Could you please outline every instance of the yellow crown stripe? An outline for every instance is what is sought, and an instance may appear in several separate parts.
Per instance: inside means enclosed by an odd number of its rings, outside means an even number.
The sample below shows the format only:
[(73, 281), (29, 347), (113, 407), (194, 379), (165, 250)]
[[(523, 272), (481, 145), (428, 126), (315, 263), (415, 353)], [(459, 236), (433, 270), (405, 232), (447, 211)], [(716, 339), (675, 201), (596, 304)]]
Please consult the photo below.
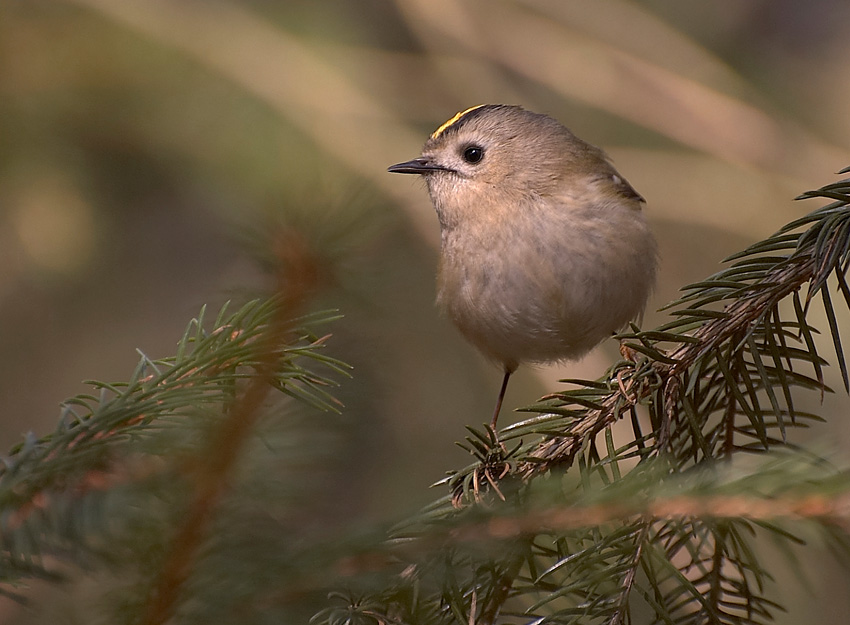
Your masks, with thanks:
[(459, 121), (463, 117), (470, 112), (482, 107), (486, 104), (479, 104), (458, 113), (444, 123), (432, 133), (431, 138), (436, 139), (437, 138), (450, 127)]

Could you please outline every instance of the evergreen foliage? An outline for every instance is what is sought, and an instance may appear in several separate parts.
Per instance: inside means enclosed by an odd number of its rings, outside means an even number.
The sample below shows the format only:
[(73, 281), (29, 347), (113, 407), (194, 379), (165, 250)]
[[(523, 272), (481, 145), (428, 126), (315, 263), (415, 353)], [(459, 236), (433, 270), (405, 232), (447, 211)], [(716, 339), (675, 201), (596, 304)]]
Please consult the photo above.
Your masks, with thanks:
[(446, 494), (418, 514), (377, 535), (304, 533), (308, 503), (336, 449), (330, 415), (341, 408), (329, 390), (348, 367), (324, 353), (327, 337), (316, 332), (332, 314), (300, 315), (316, 277), (296, 248), (289, 246), (288, 272), (279, 296), (221, 311), (210, 324), (204, 311), (190, 323), (173, 357), (154, 361), (144, 355), (127, 383), (92, 382), (93, 392), (67, 400), (55, 431), (40, 438), (30, 434), (3, 459), (0, 474), (1, 593), (23, 599), (15, 588), (31, 579), (62, 580), (80, 570), (121, 572), (107, 601), (110, 623), (265, 623), (303, 619), (303, 608), (332, 590), (314, 625), (557, 623), (767, 624), (782, 608), (771, 575), (759, 558), (757, 540), (769, 537), (792, 557), (800, 523), (819, 529), (841, 555), (847, 554), (848, 475), (791, 440), (790, 432), (824, 420), (798, 407), (800, 393), (828, 393), (813, 315), (819, 308), (846, 391), (849, 379), (836, 307), (850, 307), (850, 179), (801, 195), (828, 199), (830, 203), (734, 256), (722, 272), (684, 288), (682, 297), (666, 307), (672, 321), (652, 330), (633, 329), (620, 337), (624, 357), (598, 381), (568, 380), (569, 388), (526, 408), (532, 416), (499, 432), (471, 428), (464, 444), (473, 461), (441, 482)]

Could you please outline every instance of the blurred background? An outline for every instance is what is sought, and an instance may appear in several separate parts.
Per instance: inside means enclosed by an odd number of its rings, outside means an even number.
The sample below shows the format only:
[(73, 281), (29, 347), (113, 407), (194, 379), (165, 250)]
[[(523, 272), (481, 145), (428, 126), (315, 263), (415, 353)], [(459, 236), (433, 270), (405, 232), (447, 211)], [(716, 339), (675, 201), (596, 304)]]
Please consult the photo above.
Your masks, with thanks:
[[(486, 102), (517, 104), (550, 114), (611, 155), (618, 169), (648, 200), (647, 213), (660, 242), (661, 276), (644, 325), (656, 325), (664, 316), (652, 311), (674, 298), (680, 287), (717, 271), (720, 260), (819, 205), (791, 201), (799, 193), (836, 180), (834, 172), (850, 164), (850, 38), (850, 4), (844, 0), (683, 0), (285, 0), (4, 0), (0, 7), (0, 450), (7, 449), (27, 430), (42, 434), (54, 428), (60, 400), (85, 390), (82, 379), (127, 379), (141, 350), (153, 358), (167, 356), (200, 305), (243, 299), (267, 287), (263, 243), (276, 228), (298, 227), (325, 253), (331, 277), (315, 308), (338, 308), (346, 317), (334, 324), (330, 353), (354, 365), (354, 378), (337, 393), (347, 406), (347, 476), (362, 519), (393, 517), (438, 496), (428, 485), (468, 459), (452, 442), (464, 438), (464, 425), (487, 422), (502, 374), (473, 351), (433, 306), (438, 226), (422, 182), (385, 173), (388, 165), (415, 157), (430, 132), (460, 109)], [(565, 377), (597, 378), (618, 356), (611, 341), (579, 363), (538, 370), (522, 368), (509, 389), (506, 409), (528, 405)], [(846, 574), (833, 567), (804, 563), (813, 588), (787, 600), (805, 603), (810, 622), (844, 623), (848, 607)], [(847, 398), (839, 394), (811, 407), (832, 414), (832, 422), (810, 435), (838, 456), (848, 442)]]

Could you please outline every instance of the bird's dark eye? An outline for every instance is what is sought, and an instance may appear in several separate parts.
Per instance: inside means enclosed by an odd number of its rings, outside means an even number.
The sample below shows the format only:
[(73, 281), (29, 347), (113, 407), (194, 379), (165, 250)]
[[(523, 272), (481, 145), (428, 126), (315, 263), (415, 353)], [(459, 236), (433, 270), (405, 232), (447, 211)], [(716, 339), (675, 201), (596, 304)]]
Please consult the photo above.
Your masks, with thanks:
[(478, 146), (473, 145), (465, 148), (462, 154), (464, 160), (469, 163), (475, 164), (481, 161), (484, 155), (484, 149)]

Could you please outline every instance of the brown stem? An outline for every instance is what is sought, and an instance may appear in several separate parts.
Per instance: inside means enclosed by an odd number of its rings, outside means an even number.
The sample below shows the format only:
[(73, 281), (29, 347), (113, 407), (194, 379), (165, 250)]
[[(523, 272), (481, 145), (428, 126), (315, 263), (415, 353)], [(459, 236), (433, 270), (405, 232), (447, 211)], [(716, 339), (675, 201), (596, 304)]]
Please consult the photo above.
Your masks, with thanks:
[(208, 535), (217, 506), (227, 492), (231, 475), (247, 440), (250, 436), (261, 413), (262, 404), (272, 388), (280, 347), (291, 339), (290, 319), (296, 318), (319, 283), (319, 266), (303, 238), (291, 231), (284, 231), (278, 239), (275, 251), (280, 265), (278, 277), (278, 291), (281, 295), (281, 301), (264, 337), (254, 376), (230, 409), (204, 454), (197, 461), (197, 468), (194, 472), (194, 494), (174, 536), (172, 545), (149, 597), (142, 622), (146, 625), (162, 625), (174, 616), (183, 588), (193, 569), (201, 546)]
[[(762, 282), (777, 287), (760, 291), (754, 291), (752, 295), (731, 302), (725, 310), (727, 316), (707, 322), (692, 334), (700, 342), (686, 343), (667, 354), (675, 363), (653, 362), (652, 366), (664, 386), (669, 381), (678, 377), (699, 358), (717, 348), (732, 337), (746, 333), (754, 323), (782, 300), (816, 276), (817, 266), (812, 256), (801, 255), (770, 272)], [(602, 400), (600, 409), (589, 410), (585, 418), (571, 424), (569, 432), (564, 436), (543, 441), (530, 455), (535, 461), (521, 465), (521, 472), (526, 479), (545, 472), (555, 467), (569, 468), (583, 445), (617, 420), (625, 406), (634, 406), (656, 390), (651, 384), (638, 383), (627, 395), (617, 388)], [(658, 439), (664, 439), (666, 434), (661, 432)]]
[(220, 428), (212, 444), (198, 466), (194, 496), (173, 539), (173, 545), (149, 600), (147, 614), (143, 622), (149, 625), (159, 625), (166, 622), (172, 617), (182, 589), (192, 570), (200, 546), (207, 535), (213, 512), (226, 490), (227, 479), (231, 472), (245, 441), (251, 432), (260, 412), (259, 408), (270, 389), (268, 372), (253, 380)]

